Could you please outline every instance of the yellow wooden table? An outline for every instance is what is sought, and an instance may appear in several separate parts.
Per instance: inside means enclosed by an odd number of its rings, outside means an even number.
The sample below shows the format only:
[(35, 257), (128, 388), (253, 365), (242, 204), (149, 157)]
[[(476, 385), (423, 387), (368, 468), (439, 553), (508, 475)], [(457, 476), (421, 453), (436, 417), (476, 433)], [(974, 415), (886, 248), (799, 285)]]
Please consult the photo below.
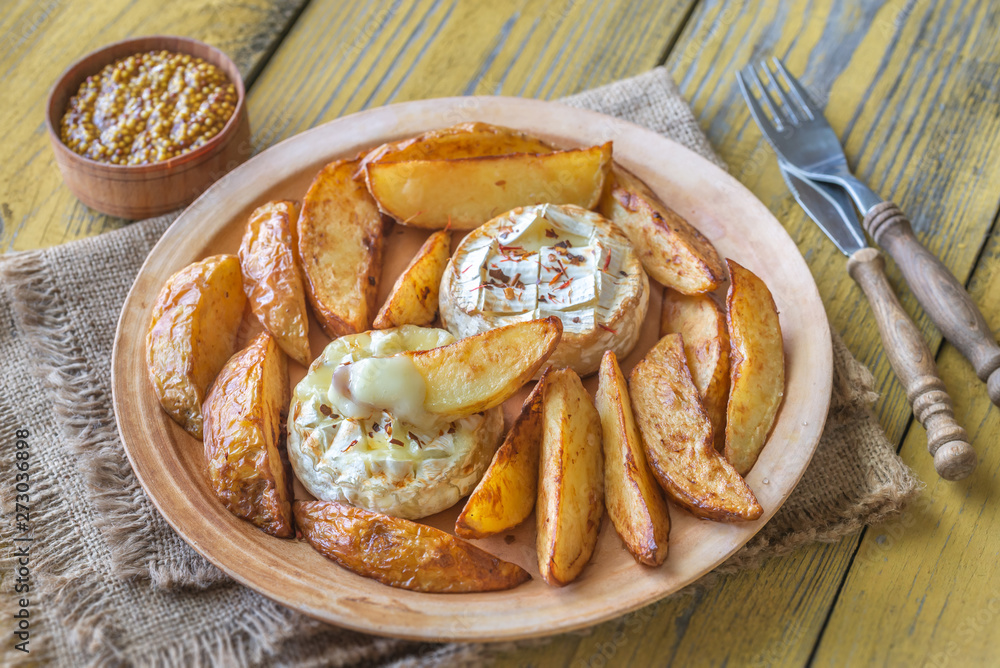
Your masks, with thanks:
[(941, 483), (934, 474), (922, 428), (912, 421), (907, 400), (889, 368), (866, 303), (844, 269), (844, 260), (794, 203), (733, 82), (736, 69), (765, 54), (779, 54), (822, 103), (858, 174), (908, 212), (920, 237), (969, 287), (995, 331), (1000, 325), (1000, 234), (996, 225), (1000, 188), (1000, 5), (989, 0), (792, 1), (700, 0), (524, 0), (484, 3), (460, 0), (376, 1), (306, 0), (7, 0), (0, 21), (0, 73), (4, 139), (0, 148), (0, 247), (5, 251), (43, 247), (99, 233), (125, 224), (84, 208), (62, 185), (44, 132), (43, 109), (47, 88), (67, 64), (97, 46), (129, 36), (162, 33), (192, 36), (218, 46), (234, 57), (248, 83), (249, 111), (257, 150), (340, 115), (398, 100), (489, 92), (552, 99), (666, 64), (731, 171), (761, 199), (787, 228), (810, 264), (834, 327), (877, 378), (877, 417), (905, 460), (928, 485), (921, 501), (900, 518), (832, 544), (816, 545), (728, 579), (704, 595), (661, 603), (582, 634), (561, 636), (546, 645), (509, 652), (500, 662), (504, 666), (803, 665), (968, 666), (1000, 662), (1000, 586), (997, 487), (1000, 483), (999, 415), (967, 363), (940, 338), (892, 268), (889, 275), (938, 356), (940, 371), (982, 461), (973, 477), (960, 483)]

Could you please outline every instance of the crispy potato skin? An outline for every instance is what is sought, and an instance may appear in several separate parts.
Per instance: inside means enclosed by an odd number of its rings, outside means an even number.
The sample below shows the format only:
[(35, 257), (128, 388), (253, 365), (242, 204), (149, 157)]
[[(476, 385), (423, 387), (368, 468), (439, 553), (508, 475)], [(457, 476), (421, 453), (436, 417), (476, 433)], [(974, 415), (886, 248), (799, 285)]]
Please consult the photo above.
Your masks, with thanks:
[(667, 556), (670, 522), (667, 506), (661, 490), (649, 469), (642, 440), (635, 423), (626, 383), (614, 353), (608, 350), (602, 359), (596, 403), (603, 430), (605, 503), (609, 517), (624, 542), (638, 562), (655, 567), (663, 563)]
[(611, 162), (612, 147), (610, 142), (601, 146), (542, 154), (525, 153), (444, 160), (415, 160), (391, 163), (369, 163), (365, 168), (367, 185), (382, 211), (404, 225), (429, 229), (443, 229), (450, 224), (453, 230), (470, 230), (506, 211), (517, 207), (540, 203), (573, 204), (589, 209), (598, 203)]
[(728, 397), (725, 453), (727, 458), (743, 476), (750, 471), (764, 446), (773, 426), (783, 396), (785, 371), (783, 341), (777, 309), (770, 291), (760, 278), (734, 261), (728, 260), (731, 282), (727, 297), (728, 313), (727, 317), (731, 348), (730, 392)]
[(725, 271), (719, 255), (709, 240), (683, 218), (667, 206), (637, 177), (618, 165), (614, 165), (598, 210), (623, 230), (634, 246), (648, 274), (658, 282), (685, 294), (708, 292), (717, 288), (725, 280)]
[(739, 474), (714, 447), (711, 423), (703, 408), (686, 362), (682, 334), (668, 334), (631, 371), (629, 382), (636, 420), (646, 448), (646, 457), (653, 473), (669, 497), (697, 516), (720, 521), (759, 519), (763, 511), (753, 493)]
[(389, 586), (423, 592), (450, 593), (492, 591), (512, 588), (530, 579), (529, 573), (515, 564), (504, 561), (462, 540), (432, 527), (331, 501), (295, 501), (294, 516), (306, 540), (320, 553), (356, 574), (377, 580)]
[(246, 302), (241, 283), (239, 260), (233, 255), (217, 255), (189, 265), (172, 276), (162, 287), (154, 305), (146, 342), (147, 370), (155, 393), (166, 413), (195, 438), (201, 439), (203, 427), (202, 404), (208, 388), (222, 367), (233, 353)]
[(450, 258), (451, 248), (451, 233), (443, 230), (433, 233), (422, 246), (414, 258), (395, 283), (389, 296), (374, 320), (373, 329), (386, 329), (407, 324), (427, 326), (432, 323), (437, 313), (441, 279)]
[(414, 137), (381, 145), (365, 154), (359, 166), (359, 174), (363, 175), (363, 168), (372, 162), (385, 163), (413, 160), (443, 160), (525, 153), (542, 154), (554, 152), (555, 148), (539, 139), (509, 128), (478, 122), (472, 122), (427, 132)]
[(543, 433), (540, 460), (539, 485), (536, 512), (536, 546), (540, 571), (543, 578), (549, 585), (564, 586), (577, 578), (591, 558), (598, 539), (604, 507), (604, 480), (600, 417), (590, 397), (576, 373), (569, 368), (551, 371), (543, 392)]
[(665, 287), (662, 303), (660, 334), (681, 333), (683, 337), (687, 363), (706, 412), (711, 420), (716, 449), (723, 452), (725, 445), (726, 406), (729, 390), (729, 339), (726, 315), (715, 299), (708, 295), (685, 295)]
[(311, 361), (308, 337), (308, 315), (302, 275), (297, 262), (295, 231), (299, 207), (297, 202), (285, 200), (267, 203), (256, 209), (250, 216), (239, 250), (239, 255), (244, 290), (253, 311), (263, 326), (290, 357), (306, 367)]
[(329, 336), (336, 337), (368, 330), (375, 310), (384, 244), (385, 225), (376, 205), (362, 183), (351, 178), (358, 165), (357, 161), (336, 161), (327, 165), (318, 173), (305, 196), (297, 225), (299, 257), (305, 280), (306, 292), (320, 325)]
[(401, 353), (411, 359), (426, 382), (425, 410), (432, 413), (460, 416), (473, 414), (500, 405), (536, 374), (558, 345), (562, 332), (562, 322), (557, 316), (512, 324), (469, 337), (436, 349)]
[(455, 533), (462, 538), (481, 539), (515, 527), (529, 516), (535, 505), (537, 491), (542, 411), (542, 394), (549, 370), (547, 369), (524, 402), (520, 413), (494, 457), (483, 478), (469, 497), (456, 522)]
[(204, 445), (209, 481), (216, 495), (232, 513), (253, 523), (267, 533), (279, 537), (291, 537), (294, 533), (291, 509), (292, 494), (290, 466), (285, 449), (285, 423), (290, 397), (286, 356), (271, 336), (263, 331), (242, 351), (233, 356), (219, 374), (205, 402), (205, 432)]

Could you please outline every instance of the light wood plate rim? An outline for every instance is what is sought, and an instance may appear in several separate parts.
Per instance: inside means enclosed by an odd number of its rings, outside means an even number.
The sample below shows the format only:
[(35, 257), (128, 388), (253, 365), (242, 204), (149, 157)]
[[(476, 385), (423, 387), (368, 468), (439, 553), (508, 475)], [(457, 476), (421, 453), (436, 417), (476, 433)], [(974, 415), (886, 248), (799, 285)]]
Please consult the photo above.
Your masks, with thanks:
[[(833, 362), (828, 321), (815, 282), (795, 244), (766, 207), (735, 179), (694, 152), (649, 130), (599, 113), (538, 100), (486, 96), (423, 100), (376, 108), (332, 121), (277, 144), (228, 174), (192, 204), (162, 236), (140, 269), (120, 316), (112, 356), (113, 401), (121, 440), (136, 476), (163, 517), (194, 549), (239, 582), (284, 605), (326, 622), (372, 634), (428, 641), (503, 641), (550, 635), (589, 626), (637, 609), (689, 585), (737, 551), (776, 513), (806, 469), (819, 442), (830, 401)], [(558, 590), (536, 580), (510, 591), (475, 594), (425, 594), (395, 589), (353, 574), (320, 557), (303, 542), (277, 540), (230, 516), (183, 464), (192, 461), (194, 443), (159, 410), (145, 374), (145, 331), (153, 301), (164, 280), (180, 267), (211, 253), (206, 250), (229, 225), (244, 223), (240, 213), (261, 202), (259, 190), (364, 148), (429, 129), (475, 120), (516, 127), (569, 146), (615, 141), (615, 159), (644, 179), (678, 211), (701, 228), (723, 252), (760, 274), (772, 289), (781, 314), (787, 360), (786, 399), (767, 447), (747, 479), (766, 511), (759, 521), (740, 524), (721, 524), (697, 520), (672, 508), (671, 554), (662, 568), (650, 569), (634, 564), (606, 519), (595, 559), (577, 582)], [(523, 545), (520, 564), (527, 567)]]

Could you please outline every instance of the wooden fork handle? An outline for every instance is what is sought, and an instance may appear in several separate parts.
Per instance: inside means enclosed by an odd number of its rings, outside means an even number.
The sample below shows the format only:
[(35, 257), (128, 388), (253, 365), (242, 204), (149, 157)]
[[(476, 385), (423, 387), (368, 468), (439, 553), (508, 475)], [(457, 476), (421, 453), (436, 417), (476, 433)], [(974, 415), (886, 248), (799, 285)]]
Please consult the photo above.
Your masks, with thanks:
[(981, 312), (965, 289), (938, 258), (933, 255), (916, 237), (908, 220), (899, 208), (891, 202), (883, 202), (872, 208), (865, 217), (864, 225), (877, 244), (887, 251), (897, 264), (915, 296), (946, 339), (954, 345), (971, 363), (980, 379), (987, 384), (988, 395), (993, 403), (1000, 406), (1000, 348)]
[(915, 324), (903, 308), (886, 278), (884, 259), (878, 251), (872, 248), (865, 248), (854, 253), (848, 260), (848, 271), (864, 292), (874, 312), (886, 353), (897, 376), (904, 387), (916, 418), (927, 431), (929, 452), (934, 456), (935, 469), (943, 479), (958, 480), (967, 477), (977, 465), (977, 455), (968, 442), (966, 431), (955, 420), (951, 398), (938, 374), (936, 364), (929, 348)]

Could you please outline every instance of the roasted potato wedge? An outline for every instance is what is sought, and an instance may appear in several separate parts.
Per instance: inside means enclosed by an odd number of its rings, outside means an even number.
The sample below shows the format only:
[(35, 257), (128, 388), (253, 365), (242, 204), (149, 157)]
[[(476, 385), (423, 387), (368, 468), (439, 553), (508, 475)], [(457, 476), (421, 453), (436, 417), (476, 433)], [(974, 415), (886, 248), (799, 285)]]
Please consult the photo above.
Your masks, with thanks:
[(682, 334), (669, 334), (650, 350), (631, 372), (629, 382), (635, 417), (646, 448), (646, 457), (653, 473), (670, 498), (697, 516), (722, 521), (758, 519), (763, 511), (752, 491), (739, 474), (714, 447), (711, 423), (703, 408), (686, 362)]
[(545, 371), (523, 404), (520, 412), (482, 479), (469, 497), (456, 522), (455, 533), (464, 538), (478, 539), (487, 537), (515, 527), (529, 516), (536, 502), (541, 434), (542, 394), (549, 369)]
[(612, 522), (628, 549), (639, 562), (651, 566), (657, 566), (663, 563), (667, 556), (670, 521), (667, 507), (662, 491), (649, 469), (642, 440), (635, 423), (626, 383), (613, 350), (604, 353), (600, 369), (596, 406), (600, 417), (603, 435), (605, 505)]
[(783, 396), (785, 371), (783, 341), (777, 309), (770, 291), (760, 278), (734, 261), (727, 260), (731, 281), (727, 297), (728, 313), (727, 317), (731, 349), (730, 391), (728, 397), (725, 454), (730, 463), (744, 476), (753, 467), (770, 433)]
[(367, 164), (375, 162), (382, 163), (399, 162), (413, 160), (445, 160), (524, 153), (541, 154), (555, 152), (555, 148), (539, 139), (509, 128), (478, 122), (472, 122), (427, 132), (415, 137), (381, 145), (365, 154), (359, 167), (362, 171)]
[(530, 579), (529, 573), (515, 564), (504, 561), (462, 540), (432, 527), (331, 501), (295, 501), (294, 517), (303, 535), (315, 550), (356, 574), (377, 580), (389, 586), (423, 592), (454, 593), (510, 589)]
[(375, 311), (384, 242), (384, 222), (375, 203), (362, 183), (351, 178), (358, 165), (357, 161), (335, 161), (325, 166), (316, 176), (305, 196), (297, 225), (299, 258), (305, 279), (306, 291), (320, 325), (329, 336), (336, 337), (368, 330)]
[(410, 358), (427, 384), (424, 407), (430, 413), (458, 416), (475, 414), (501, 404), (535, 375), (558, 345), (562, 332), (562, 322), (557, 316), (543, 318), (505, 326), (463, 339), (449, 345), (425, 351), (410, 351), (399, 354)]
[(204, 445), (209, 481), (216, 495), (232, 513), (253, 523), (267, 533), (279, 537), (291, 537), (294, 533), (291, 508), (292, 496), (292, 476), (285, 448), (285, 424), (290, 397), (286, 357), (272, 336), (263, 331), (244, 349), (229, 360), (216, 379), (204, 405)]
[(242, 285), (239, 260), (235, 255), (217, 255), (189, 265), (172, 276), (161, 289), (155, 302), (147, 335), (146, 350), (147, 369), (155, 393), (166, 413), (195, 438), (201, 439), (203, 426), (202, 405), (207, 390), (234, 350), (246, 303)]
[(709, 295), (685, 295), (665, 287), (662, 303), (660, 335), (679, 333), (683, 335), (684, 347), (688, 366), (706, 412), (711, 420), (716, 450), (723, 451), (725, 444), (726, 407), (729, 389), (729, 340), (726, 316), (719, 304)]
[(591, 558), (598, 539), (604, 507), (604, 482), (601, 421), (593, 402), (577, 374), (569, 368), (550, 371), (543, 393), (542, 440), (540, 459), (539, 485), (536, 509), (536, 544), (540, 573), (549, 585), (563, 586), (577, 578)]
[(611, 171), (609, 182), (598, 209), (600, 213), (620, 227), (633, 244), (647, 273), (658, 282), (685, 294), (709, 292), (717, 288), (725, 280), (725, 272), (721, 259), (710, 241), (682, 217), (667, 206), (637, 177), (616, 164)]
[(500, 214), (516, 207), (540, 203), (573, 204), (592, 209), (599, 200), (611, 161), (612, 147), (610, 142), (601, 146), (536, 155), (527, 153), (451, 160), (418, 160), (390, 163), (369, 163), (364, 169), (369, 190), (383, 212), (405, 225), (430, 229), (443, 229), (450, 224), (453, 229), (464, 230), (473, 229)]
[(270, 333), (284, 352), (304, 366), (308, 366), (311, 361), (308, 337), (308, 314), (303, 280), (296, 255), (295, 229), (299, 207), (297, 202), (285, 200), (267, 203), (256, 209), (250, 216), (239, 250), (239, 256), (244, 290), (253, 311), (266, 331)]
[(373, 323), (373, 329), (386, 329), (407, 324), (422, 326), (431, 325), (437, 313), (439, 292), (442, 276), (450, 258), (451, 232), (441, 230), (432, 234), (422, 246), (408, 266), (397, 279), (388, 298), (381, 308)]

